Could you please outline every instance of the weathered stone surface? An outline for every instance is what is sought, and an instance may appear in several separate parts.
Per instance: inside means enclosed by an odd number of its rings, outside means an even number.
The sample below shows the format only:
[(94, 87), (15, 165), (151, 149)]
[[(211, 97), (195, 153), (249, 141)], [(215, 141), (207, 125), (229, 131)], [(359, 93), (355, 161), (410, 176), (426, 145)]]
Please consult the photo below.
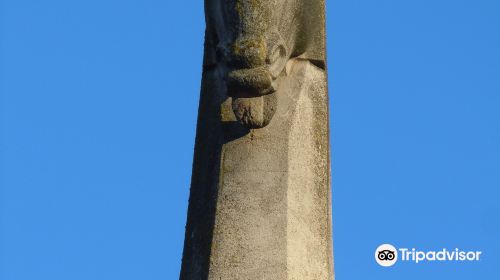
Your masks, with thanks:
[(191, 190), (182, 267), (180, 279), (259, 279), (279, 280), (283, 279), (312, 280), (333, 279), (333, 268), (331, 230), (331, 206), (327, 92), (324, 47), (324, 1), (260, 0), (205, 0), (207, 24), (204, 67)]

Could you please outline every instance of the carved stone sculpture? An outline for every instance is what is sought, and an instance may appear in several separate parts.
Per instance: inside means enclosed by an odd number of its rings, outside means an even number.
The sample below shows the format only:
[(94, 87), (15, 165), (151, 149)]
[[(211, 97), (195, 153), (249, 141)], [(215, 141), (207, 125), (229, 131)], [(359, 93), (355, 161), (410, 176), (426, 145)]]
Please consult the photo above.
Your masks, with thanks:
[(180, 279), (211, 279), (215, 280), (254, 279), (279, 280), (283, 279), (312, 280), (333, 279), (333, 266), (331, 232), (331, 207), (327, 84), (325, 66), (325, 21), (324, 0), (205, 0), (206, 24), (204, 64), (194, 162), (183, 258)]

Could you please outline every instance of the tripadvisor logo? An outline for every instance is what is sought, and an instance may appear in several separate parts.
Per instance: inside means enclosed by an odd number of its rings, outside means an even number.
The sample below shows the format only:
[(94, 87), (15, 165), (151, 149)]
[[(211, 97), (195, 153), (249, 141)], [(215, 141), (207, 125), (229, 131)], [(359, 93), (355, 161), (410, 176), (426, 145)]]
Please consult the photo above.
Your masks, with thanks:
[(375, 258), (378, 264), (385, 267), (391, 266), (395, 264), (397, 262), (398, 258), (398, 254), (397, 250), (393, 245), (387, 244), (383, 244), (378, 247), (375, 252)]
[(382, 244), (375, 251), (375, 259), (378, 264), (385, 267), (393, 266), (398, 260), (405, 262), (412, 262), (417, 264), (422, 262), (445, 261), (456, 261), (460, 262), (469, 261), (479, 261), (482, 253), (481, 251), (464, 251), (457, 248), (453, 250), (444, 249), (437, 251), (423, 251), (415, 249), (402, 248), (396, 249), (392, 244)]

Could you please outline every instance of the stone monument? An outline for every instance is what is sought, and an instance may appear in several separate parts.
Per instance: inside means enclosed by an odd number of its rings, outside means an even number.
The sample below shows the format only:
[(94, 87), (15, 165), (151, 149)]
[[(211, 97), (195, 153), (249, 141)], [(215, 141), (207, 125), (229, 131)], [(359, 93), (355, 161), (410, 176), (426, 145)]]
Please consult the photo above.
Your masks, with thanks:
[(286, 280), (333, 280), (333, 272), (328, 113), (328, 102), (325, 58), (325, 0), (205, 0), (206, 26), (202, 84), (189, 206), (180, 280)]

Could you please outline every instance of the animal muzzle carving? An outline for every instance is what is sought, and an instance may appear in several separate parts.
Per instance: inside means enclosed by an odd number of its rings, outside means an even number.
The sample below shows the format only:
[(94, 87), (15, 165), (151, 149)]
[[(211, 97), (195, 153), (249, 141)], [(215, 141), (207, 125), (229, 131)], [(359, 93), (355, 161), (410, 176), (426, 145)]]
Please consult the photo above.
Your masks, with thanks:
[(261, 128), (269, 124), (276, 110), (280, 79), (286, 64), (290, 58), (297, 58), (309, 60), (319, 67), (324, 67), (324, 16), (324, 0), (205, 0), (207, 15), (207, 29), (205, 61), (205, 68), (217, 68), (226, 85), (228, 96), (232, 98), (233, 110), (239, 122), (248, 128)]
[[(252, 129), (261, 128), (269, 124), (276, 110), (277, 104), (276, 92), (277, 88), (276, 79), (283, 70), (287, 60), (285, 45), (279, 40), (269, 40), (274, 43), (274, 48), (267, 48), (270, 44), (264, 38), (238, 39), (232, 48), (231, 61), (234, 68), (226, 74), (227, 95), (233, 98), (233, 110), (238, 120), (245, 126)], [(271, 37), (279, 37), (276, 35)]]

